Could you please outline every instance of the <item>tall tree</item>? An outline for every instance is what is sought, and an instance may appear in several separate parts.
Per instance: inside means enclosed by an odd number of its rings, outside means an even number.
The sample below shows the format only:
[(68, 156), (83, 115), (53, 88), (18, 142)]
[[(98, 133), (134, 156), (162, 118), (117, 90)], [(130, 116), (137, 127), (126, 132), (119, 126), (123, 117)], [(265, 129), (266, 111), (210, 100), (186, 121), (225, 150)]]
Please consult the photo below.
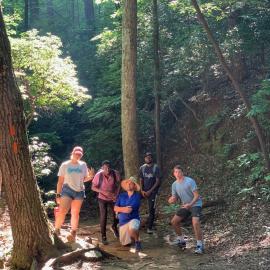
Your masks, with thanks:
[(85, 17), (87, 25), (90, 29), (94, 29), (95, 14), (94, 13), (94, 4), (93, 0), (84, 0), (84, 5)]
[(24, 269), (30, 269), (33, 259), (42, 260), (56, 252), (52, 238), (52, 233), (44, 210), (42, 206), (37, 184), (30, 160), (25, 124), (23, 113), (23, 106), (21, 94), (16, 83), (12, 67), (10, 46), (6, 32), (0, 4), (0, 108), (0, 128), (1, 132), (0, 141), (1, 157), (0, 170), (3, 181), (9, 211), (14, 243), (12, 253), (12, 263), (15, 268)]
[(53, 4), (53, 0), (47, 0), (47, 11), (48, 19), (51, 23), (53, 21), (54, 11)]
[[(217, 56), (223, 68), (227, 74), (227, 75), (230, 79), (235, 90), (238, 93), (246, 107), (247, 111), (251, 111), (251, 104), (244, 91), (241, 87), (238, 80), (237, 79), (234, 72), (232, 71), (227, 63), (218, 43), (215, 38), (198, 4), (196, 0), (191, 0), (191, 2), (195, 9), (197, 13), (198, 18), (207, 34), (208, 37), (213, 46)], [(270, 163), (268, 151), (266, 145), (265, 140), (262, 129), (259, 123), (257, 118), (253, 116), (250, 116), (250, 120), (257, 136), (260, 146), (261, 151), (264, 158), (265, 164), (269, 172), (270, 169)]]
[(70, 5), (70, 10), (71, 14), (69, 15), (71, 15), (72, 25), (74, 28), (75, 24), (75, 0), (71, 0)]
[(38, 20), (39, 18), (39, 12), (40, 8), (39, 5), (39, 0), (29, 0), (30, 19), (30, 26), (32, 27), (36, 27), (37, 25)]
[(25, 0), (24, 3), (24, 29), (26, 32), (29, 28), (29, 0)]
[(123, 3), (122, 32), (122, 57), (121, 96), (121, 117), (122, 139), (123, 155), (125, 175), (127, 177), (138, 174), (138, 153), (137, 130), (136, 103), (136, 69), (137, 47), (137, 0), (124, 0)]
[(160, 169), (162, 167), (161, 160), (161, 149), (160, 128), (160, 88), (161, 84), (160, 67), (160, 59), (159, 50), (160, 52), (159, 43), (159, 30), (158, 9), (158, 2), (157, 0), (153, 0), (153, 41), (154, 63), (154, 85), (155, 107), (155, 131), (156, 147), (156, 151), (157, 163)]

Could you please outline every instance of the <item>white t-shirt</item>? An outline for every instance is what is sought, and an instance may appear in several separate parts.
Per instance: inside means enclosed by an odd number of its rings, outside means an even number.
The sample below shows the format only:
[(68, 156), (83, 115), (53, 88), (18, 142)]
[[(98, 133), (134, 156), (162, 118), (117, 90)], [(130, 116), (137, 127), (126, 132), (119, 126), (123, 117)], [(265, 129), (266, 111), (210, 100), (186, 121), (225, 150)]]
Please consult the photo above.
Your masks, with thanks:
[(72, 189), (78, 192), (83, 191), (84, 189), (84, 179), (87, 175), (87, 167), (86, 163), (82, 161), (78, 161), (78, 164), (74, 164), (69, 160), (62, 163), (59, 169), (58, 176), (60, 176), (64, 177), (64, 184), (66, 184)]

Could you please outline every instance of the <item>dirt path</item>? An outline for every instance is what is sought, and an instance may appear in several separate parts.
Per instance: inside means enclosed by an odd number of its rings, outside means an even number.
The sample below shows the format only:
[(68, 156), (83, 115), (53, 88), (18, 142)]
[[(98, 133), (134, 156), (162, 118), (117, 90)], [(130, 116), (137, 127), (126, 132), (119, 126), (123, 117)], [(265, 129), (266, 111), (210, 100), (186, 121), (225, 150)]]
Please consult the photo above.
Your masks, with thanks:
[[(197, 255), (193, 254), (195, 241), (194, 241), (191, 227), (184, 227), (184, 233), (188, 242), (187, 250), (183, 251), (173, 244), (174, 236), (171, 227), (166, 219), (158, 220), (157, 229), (152, 236), (145, 233), (144, 229), (141, 230), (141, 237), (143, 248), (142, 252), (139, 254), (132, 253), (128, 247), (122, 247), (119, 243), (117, 239), (114, 239), (112, 234), (108, 229), (108, 235), (109, 245), (105, 246), (99, 244), (102, 249), (120, 258), (116, 260), (107, 260), (95, 263), (80, 261), (75, 262), (71, 265), (61, 266), (61, 269), (71, 270), (80, 269), (102, 269), (106, 270), (121, 269), (131, 269), (136, 270), (147, 269), (167, 269), (190, 270), (196, 269), (215, 270), (252, 270), (256, 269), (265, 270), (269, 270), (270, 260), (270, 235), (266, 234), (260, 241), (255, 243), (247, 241), (243, 244), (237, 244), (234, 242), (235, 236), (229, 229), (226, 230), (213, 222), (218, 219), (215, 218), (206, 222), (203, 227), (206, 243), (206, 250), (204, 255)], [(2, 208), (0, 218), (0, 253), (10, 257), (10, 251), (12, 247), (12, 237), (8, 214), (6, 207)], [(95, 245), (100, 237), (100, 231), (97, 219), (94, 219), (90, 222), (88, 218), (86, 221), (82, 221), (80, 227), (78, 234), (78, 240), (86, 240), (90, 237)], [(61, 235), (65, 238), (69, 230), (68, 224), (65, 225)]]
[[(223, 256), (221, 251), (216, 253), (214, 247), (207, 247), (204, 255), (198, 255), (194, 254), (194, 245), (195, 241), (192, 237), (192, 232), (191, 228), (186, 228), (184, 229), (188, 244), (187, 249), (183, 251), (173, 244), (174, 236), (170, 227), (171, 226), (164, 226), (164, 222), (163, 225), (159, 225), (153, 235), (148, 235), (142, 229), (141, 236), (143, 247), (142, 253), (136, 254), (132, 253), (128, 247), (122, 247), (117, 240), (113, 238), (112, 234), (108, 232), (109, 246), (104, 246), (100, 245), (104, 250), (120, 258), (120, 260), (108, 260), (97, 263), (79, 262), (61, 269), (102, 269), (106, 270), (113, 269), (132, 269), (136, 270), (147, 269), (166, 269), (191, 270), (195, 269), (216, 270), (230, 269), (234, 270), (249, 269), (268, 269), (269, 261), (267, 258), (269, 258), (269, 249), (263, 249), (252, 251), (248, 251), (240, 256), (230, 257)], [(82, 224), (78, 237), (85, 238), (85, 239), (90, 236), (94, 242), (98, 241), (100, 231), (98, 225), (92, 225)], [(261, 264), (258, 263), (258, 258), (261, 258)]]

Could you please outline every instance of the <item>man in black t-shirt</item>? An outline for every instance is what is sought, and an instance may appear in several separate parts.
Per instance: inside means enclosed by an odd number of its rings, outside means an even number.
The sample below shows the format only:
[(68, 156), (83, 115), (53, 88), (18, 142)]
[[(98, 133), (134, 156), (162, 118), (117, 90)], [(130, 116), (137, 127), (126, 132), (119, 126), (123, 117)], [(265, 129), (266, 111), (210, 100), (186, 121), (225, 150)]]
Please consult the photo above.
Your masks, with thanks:
[(148, 209), (149, 213), (148, 222), (148, 226), (147, 233), (151, 234), (152, 232), (153, 234), (153, 225), (155, 216), (155, 212), (157, 195), (160, 184), (160, 171), (158, 167), (153, 161), (153, 157), (152, 153), (148, 152), (144, 155), (145, 164), (140, 167), (139, 174), (142, 191), (142, 196), (148, 200)]

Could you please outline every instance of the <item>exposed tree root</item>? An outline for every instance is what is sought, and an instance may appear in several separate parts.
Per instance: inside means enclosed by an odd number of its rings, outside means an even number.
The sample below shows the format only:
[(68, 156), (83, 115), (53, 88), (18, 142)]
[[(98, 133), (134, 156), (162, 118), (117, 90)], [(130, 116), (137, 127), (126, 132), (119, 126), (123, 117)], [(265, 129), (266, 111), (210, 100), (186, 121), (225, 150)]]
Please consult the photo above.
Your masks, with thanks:
[[(60, 265), (68, 265), (74, 263), (74, 262), (79, 260), (84, 261), (95, 262), (103, 260), (108, 258), (115, 259), (119, 259), (119, 258), (109, 253), (108, 253), (96, 246), (93, 246), (89, 248), (85, 248), (66, 253), (56, 258), (52, 259), (49, 260), (42, 268), (42, 270), (50, 270), (54, 269)], [(90, 252), (95, 252), (96, 254), (92, 253)]]

